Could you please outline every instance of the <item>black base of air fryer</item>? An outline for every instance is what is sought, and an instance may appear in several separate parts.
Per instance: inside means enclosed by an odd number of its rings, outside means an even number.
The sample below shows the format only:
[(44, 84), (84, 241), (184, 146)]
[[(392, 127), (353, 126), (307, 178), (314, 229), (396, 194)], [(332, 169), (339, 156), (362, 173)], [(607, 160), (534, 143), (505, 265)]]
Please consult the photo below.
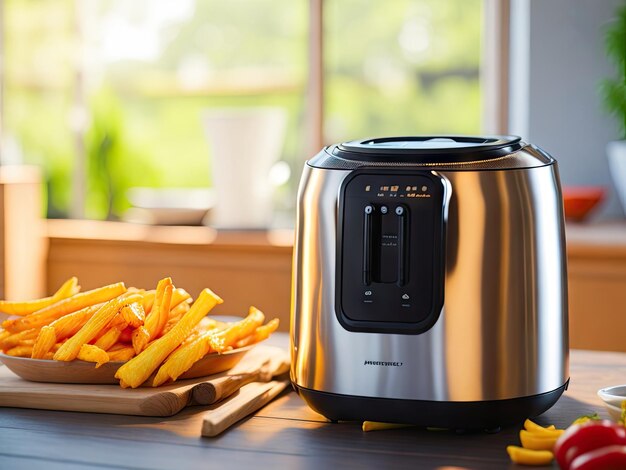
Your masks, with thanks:
[(446, 402), (377, 398), (343, 395), (312, 390), (293, 384), (294, 388), (311, 408), (332, 421), (371, 421), (412, 424), (423, 426), (453, 429), (493, 429), (521, 422), (527, 418), (537, 416), (552, 407), (569, 385), (569, 378), (564, 385), (552, 391), (532, 396), (501, 400), (466, 402)]

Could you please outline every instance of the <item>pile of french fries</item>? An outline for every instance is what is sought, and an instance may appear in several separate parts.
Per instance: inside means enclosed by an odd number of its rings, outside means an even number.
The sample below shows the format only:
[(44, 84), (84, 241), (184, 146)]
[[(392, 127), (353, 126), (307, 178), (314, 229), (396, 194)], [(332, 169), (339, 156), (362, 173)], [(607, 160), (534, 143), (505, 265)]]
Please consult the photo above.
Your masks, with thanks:
[(50, 297), (22, 302), (0, 301), (0, 311), (14, 316), (3, 322), (0, 331), (0, 350), (6, 355), (63, 361), (81, 360), (95, 363), (96, 368), (110, 361), (124, 361), (115, 374), (121, 386), (136, 388), (150, 379), (149, 385), (157, 386), (174, 381), (208, 353), (220, 353), (254, 344), (267, 338), (278, 326), (278, 318), (265, 323), (264, 313), (251, 306), (248, 316), (236, 323), (222, 323), (205, 316), (223, 300), (209, 289), (204, 289), (194, 301), (184, 289), (175, 287), (169, 277), (159, 280), (155, 290), (128, 288), (120, 282), (81, 293), (77, 278), (73, 277), (67, 281)]

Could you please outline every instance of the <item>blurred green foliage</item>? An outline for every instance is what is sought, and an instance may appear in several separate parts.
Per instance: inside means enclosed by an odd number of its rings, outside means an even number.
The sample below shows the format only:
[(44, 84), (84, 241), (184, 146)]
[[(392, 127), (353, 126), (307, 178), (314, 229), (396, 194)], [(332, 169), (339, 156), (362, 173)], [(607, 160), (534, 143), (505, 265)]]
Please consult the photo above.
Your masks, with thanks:
[[(72, 197), (71, 188), (77, 143), (75, 130), (77, 85), (85, 86), (89, 126), (83, 141), (87, 159), (85, 215), (94, 218), (116, 218), (129, 206), (124, 193), (131, 186), (170, 187), (199, 187), (211, 185), (210, 148), (203, 134), (201, 118), (204, 108), (240, 106), (284, 106), (290, 119), (282, 156), (294, 169), (289, 191), (280, 194), (293, 194), (305, 154), (304, 104), (307, 75), (308, 0), (134, 0), (96, 0), (89, 2), (65, 0), (5, 0), (5, 67), (4, 134), (18, 143), (25, 161), (43, 165), (49, 185), (48, 217), (67, 217)], [(325, 0), (325, 131), (327, 143), (370, 136), (437, 133), (474, 133), (480, 130), (480, 97), (479, 76), (482, 0), (394, 0), (386, 3), (363, 0)], [(82, 41), (77, 41), (77, 17), (82, 23)], [(77, 57), (82, 57), (83, 68), (77, 67)]]
[(444, 133), (476, 133), (480, 131), (480, 101), (479, 72), (482, 25), (482, 1), (478, 0), (395, 0), (391, 2), (370, 2), (363, 0), (327, 0), (326, 29), (327, 71), (326, 122), (326, 137), (332, 142), (358, 138), (389, 135)]
[(604, 100), (606, 108), (615, 116), (621, 129), (623, 139), (626, 139), (626, 4), (618, 8), (614, 19), (609, 25), (606, 31), (605, 38), (605, 44), (607, 56), (613, 63), (616, 68), (616, 76), (613, 78), (607, 78), (601, 84), (601, 90)]

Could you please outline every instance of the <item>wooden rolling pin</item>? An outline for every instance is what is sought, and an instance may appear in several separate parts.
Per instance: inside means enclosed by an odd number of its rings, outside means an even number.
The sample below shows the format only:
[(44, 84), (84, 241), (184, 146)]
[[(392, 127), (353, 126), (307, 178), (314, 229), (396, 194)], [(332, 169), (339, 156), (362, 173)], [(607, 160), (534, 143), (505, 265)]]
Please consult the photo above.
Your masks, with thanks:
[(269, 382), (273, 377), (281, 375), (285, 373), (289, 370), (288, 358), (278, 356), (267, 360), (259, 370), (255, 371), (232, 375), (228, 375), (208, 382), (201, 383), (195, 386), (192, 391), (192, 403), (199, 405), (211, 405), (230, 396), (242, 387), (252, 382)]
[(201, 432), (202, 436), (209, 437), (217, 436), (229, 427), (247, 416), (255, 412), (269, 402), (284, 390), (290, 382), (287, 379), (268, 382), (255, 382), (245, 385), (240, 391), (240, 393), (222, 402), (215, 405), (215, 407), (204, 414)]

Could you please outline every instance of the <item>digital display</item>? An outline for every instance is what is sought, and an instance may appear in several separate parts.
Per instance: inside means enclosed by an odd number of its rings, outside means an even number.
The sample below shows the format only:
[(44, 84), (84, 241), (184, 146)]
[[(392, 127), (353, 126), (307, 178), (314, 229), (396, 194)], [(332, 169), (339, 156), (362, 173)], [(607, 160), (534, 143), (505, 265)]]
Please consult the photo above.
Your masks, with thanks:
[[(425, 185), (410, 185), (402, 186), (398, 184), (383, 185), (377, 185), (377, 197), (402, 198), (427, 198), (431, 197), (429, 193), (429, 187)], [(369, 184), (365, 186), (365, 192), (371, 192), (373, 186)]]

